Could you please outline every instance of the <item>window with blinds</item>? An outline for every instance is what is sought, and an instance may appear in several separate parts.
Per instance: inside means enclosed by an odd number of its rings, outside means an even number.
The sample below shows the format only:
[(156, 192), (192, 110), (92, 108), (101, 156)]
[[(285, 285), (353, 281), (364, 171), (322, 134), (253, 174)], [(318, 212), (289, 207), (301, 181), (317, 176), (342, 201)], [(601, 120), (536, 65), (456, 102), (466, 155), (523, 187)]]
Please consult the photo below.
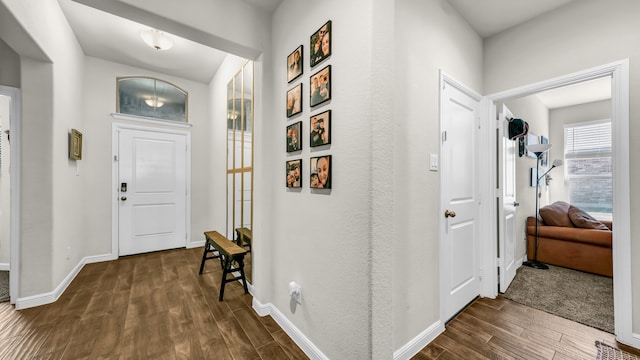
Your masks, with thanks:
[(610, 219), (612, 212), (613, 185), (612, 180), (612, 131), (610, 119), (596, 122), (589, 122), (565, 125), (564, 132), (564, 150), (566, 181), (566, 190), (570, 203), (588, 212), (593, 216), (600, 219)]

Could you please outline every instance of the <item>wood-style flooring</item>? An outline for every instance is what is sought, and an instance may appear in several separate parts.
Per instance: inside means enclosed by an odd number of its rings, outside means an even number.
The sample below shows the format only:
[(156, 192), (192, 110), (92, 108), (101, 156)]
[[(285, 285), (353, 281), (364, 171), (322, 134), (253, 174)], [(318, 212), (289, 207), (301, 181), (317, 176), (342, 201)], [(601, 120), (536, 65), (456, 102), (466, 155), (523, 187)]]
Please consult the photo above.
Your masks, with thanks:
[(616, 343), (614, 335), (535, 309), (525, 306), (502, 297), (495, 299), (478, 299), (448, 323), (444, 332), (412, 358), (416, 360), (429, 359), (464, 359), (474, 360), (498, 359), (583, 360), (595, 360), (597, 352), (595, 341), (597, 340), (632, 353), (640, 355), (639, 350)]
[[(43, 306), (17, 311), (8, 302), (0, 303), (0, 359), (166, 359), (267, 360), (308, 359), (271, 317), (258, 317), (251, 307), (251, 296), (244, 293), (240, 282), (227, 283), (223, 302), (217, 301), (221, 272), (218, 260), (207, 261), (204, 275), (197, 275), (203, 248), (173, 250), (125, 257), (113, 261), (86, 265), (72, 282), (57, 302)], [(478, 299), (446, 325), (446, 330), (412, 359), (556, 359), (596, 359), (595, 340), (630, 350), (616, 343), (613, 335), (498, 297), (494, 299)]]
[(270, 359), (279, 360), (308, 358), (270, 316), (258, 317), (251, 307), (251, 294), (245, 294), (240, 282), (227, 283), (223, 302), (218, 301), (221, 271), (218, 259), (207, 261), (203, 275), (198, 274), (203, 248), (174, 250), (124, 257), (119, 260), (85, 265), (61, 297), (53, 304), (17, 311), (7, 302), (0, 304), (0, 359), (190, 359), (251, 360)]

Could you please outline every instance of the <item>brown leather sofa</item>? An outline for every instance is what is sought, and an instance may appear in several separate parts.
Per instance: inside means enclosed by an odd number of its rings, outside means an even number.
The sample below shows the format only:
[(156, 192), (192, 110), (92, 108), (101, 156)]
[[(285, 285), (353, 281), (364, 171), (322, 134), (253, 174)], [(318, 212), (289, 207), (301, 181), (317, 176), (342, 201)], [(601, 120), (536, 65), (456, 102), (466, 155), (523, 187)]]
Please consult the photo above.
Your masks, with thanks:
[[(612, 246), (612, 231), (560, 226), (549, 226), (539, 219), (539, 242), (537, 260), (540, 262), (611, 277), (613, 273)], [(527, 220), (527, 227), (528, 259), (533, 260), (536, 240), (535, 233), (535, 218), (531, 215)], [(608, 228), (613, 231), (611, 221), (602, 221)]]

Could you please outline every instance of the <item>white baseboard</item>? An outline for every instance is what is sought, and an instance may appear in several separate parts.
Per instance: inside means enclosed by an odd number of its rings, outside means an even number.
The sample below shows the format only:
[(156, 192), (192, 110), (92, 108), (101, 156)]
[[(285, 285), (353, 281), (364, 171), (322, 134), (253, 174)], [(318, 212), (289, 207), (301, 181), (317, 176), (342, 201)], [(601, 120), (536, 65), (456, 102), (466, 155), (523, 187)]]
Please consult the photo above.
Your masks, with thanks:
[(252, 305), (257, 314), (261, 316), (271, 315), (276, 322), (311, 360), (328, 360), (329, 358), (320, 351), (320, 349), (316, 346), (287, 318), (272, 304), (261, 304), (254, 296)]
[(84, 257), (70, 272), (56, 288), (54, 291), (46, 293), (34, 295), (17, 299), (15, 303), (15, 308), (18, 310), (44, 305), (55, 302), (63, 293), (80, 271), (81, 271), (85, 264), (112, 260), (117, 259), (117, 256), (110, 254)]
[(402, 347), (394, 352), (393, 357), (394, 360), (406, 360), (410, 359), (426, 346), (445, 330), (444, 324), (439, 320), (438, 320), (417, 336)]
[(205, 240), (200, 240), (202, 241), (197, 241), (188, 243), (186, 247), (188, 248), (192, 248), (201, 247), (205, 245)]
[(0, 271), (10, 271), (10, 264), (8, 263), (0, 263)]
[(626, 339), (616, 338), (616, 340), (626, 345), (633, 347), (637, 349), (640, 349), (640, 334), (632, 333), (630, 338)]

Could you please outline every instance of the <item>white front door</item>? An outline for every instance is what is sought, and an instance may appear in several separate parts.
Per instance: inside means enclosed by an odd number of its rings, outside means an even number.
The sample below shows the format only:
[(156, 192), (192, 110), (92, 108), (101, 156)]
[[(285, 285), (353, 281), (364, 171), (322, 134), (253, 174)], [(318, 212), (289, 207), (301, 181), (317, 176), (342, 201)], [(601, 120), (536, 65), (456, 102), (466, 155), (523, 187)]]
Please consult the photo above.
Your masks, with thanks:
[(508, 129), (508, 120), (513, 119), (513, 115), (504, 104), (498, 114), (498, 125), (499, 133), (498, 144), (499, 157), (502, 163), (499, 167), (499, 177), (498, 184), (501, 196), (501, 207), (499, 207), (499, 227), (498, 231), (499, 255), (499, 291), (503, 293), (505, 292), (515, 276), (518, 265), (516, 261), (516, 208), (518, 204), (516, 200), (516, 177), (517, 141), (509, 140)]
[(119, 256), (182, 247), (186, 246), (186, 211), (187, 185), (186, 160), (187, 154), (186, 135), (181, 134), (125, 129), (119, 129), (118, 140), (118, 184)]
[(479, 98), (472, 97), (470, 92), (464, 92), (445, 82), (441, 94), (441, 180), (441, 225), (441, 251), (440, 255), (441, 265), (442, 312), (443, 320), (448, 320), (480, 294), (479, 258), (478, 209), (477, 164), (479, 158), (477, 140), (479, 120)]

